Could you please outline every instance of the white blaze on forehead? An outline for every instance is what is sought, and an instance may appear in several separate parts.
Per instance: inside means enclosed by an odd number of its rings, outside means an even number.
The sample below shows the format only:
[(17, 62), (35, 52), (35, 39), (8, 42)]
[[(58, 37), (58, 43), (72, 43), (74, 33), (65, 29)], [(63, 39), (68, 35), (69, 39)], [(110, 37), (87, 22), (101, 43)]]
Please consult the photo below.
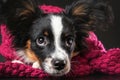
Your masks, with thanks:
[(53, 16), (52, 14), (51, 19), (51, 23), (52, 29), (54, 34), (53, 34), (55, 37), (55, 39), (59, 39), (61, 35), (63, 27), (62, 22), (62, 17), (58, 16)]
[(52, 30), (54, 37), (55, 53), (54, 51), (52, 58), (53, 57), (57, 58), (66, 59), (64, 58), (68, 56), (67, 55), (64, 49), (62, 49), (60, 41), (61, 41), (61, 36), (63, 28), (62, 19), (62, 17), (61, 16), (53, 15), (51, 17), (51, 24)]

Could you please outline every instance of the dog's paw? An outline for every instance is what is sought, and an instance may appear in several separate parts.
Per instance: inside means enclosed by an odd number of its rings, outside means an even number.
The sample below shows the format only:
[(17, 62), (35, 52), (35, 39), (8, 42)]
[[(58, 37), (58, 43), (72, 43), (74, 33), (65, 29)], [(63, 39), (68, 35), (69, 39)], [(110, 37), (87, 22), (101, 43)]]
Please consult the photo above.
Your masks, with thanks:
[(40, 65), (38, 61), (37, 61), (33, 63), (32, 67), (35, 68), (41, 69)]

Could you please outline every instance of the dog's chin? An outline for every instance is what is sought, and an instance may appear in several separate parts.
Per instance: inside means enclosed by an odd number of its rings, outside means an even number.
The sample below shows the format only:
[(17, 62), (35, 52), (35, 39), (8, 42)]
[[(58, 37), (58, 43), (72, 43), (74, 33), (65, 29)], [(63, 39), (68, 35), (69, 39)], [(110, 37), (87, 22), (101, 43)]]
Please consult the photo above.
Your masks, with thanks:
[(60, 71), (53, 69), (48, 70), (50, 69), (44, 69), (45, 72), (52, 76), (62, 76), (67, 74), (70, 70), (70, 68), (66, 68), (68, 69), (64, 69)]
[(48, 74), (52, 76), (61, 76), (65, 75), (69, 72), (71, 67), (70, 66), (72, 65), (68, 64), (67, 64), (65, 68), (61, 70), (57, 70), (52, 67), (52, 65), (50, 65), (47, 63), (43, 63), (41, 68)]

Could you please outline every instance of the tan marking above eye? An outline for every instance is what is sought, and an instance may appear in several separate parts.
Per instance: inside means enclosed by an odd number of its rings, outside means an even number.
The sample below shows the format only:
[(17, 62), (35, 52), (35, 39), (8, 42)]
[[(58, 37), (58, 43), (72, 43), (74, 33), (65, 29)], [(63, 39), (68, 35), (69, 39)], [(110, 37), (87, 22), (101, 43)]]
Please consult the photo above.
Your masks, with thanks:
[(45, 30), (43, 34), (46, 36), (48, 36), (50, 34), (46, 31)]

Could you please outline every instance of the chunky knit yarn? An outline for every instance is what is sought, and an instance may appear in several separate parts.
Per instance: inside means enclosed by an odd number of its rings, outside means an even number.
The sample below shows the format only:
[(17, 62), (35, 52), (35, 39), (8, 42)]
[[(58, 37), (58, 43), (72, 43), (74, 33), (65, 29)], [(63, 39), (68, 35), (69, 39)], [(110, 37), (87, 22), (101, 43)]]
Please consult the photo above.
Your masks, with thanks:
[[(68, 77), (74, 76), (73, 77), (79, 76), (83, 76), (91, 74), (96, 72), (100, 72), (106, 74), (112, 75), (113, 74), (120, 74), (120, 50), (119, 48), (115, 48), (108, 50), (105, 49), (102, 43), (98, 40), (96, 36), (93, 32), (89, 32), (89, 36), (90, 37), (86, 38), (86, 42), (88, 46), (88, 50), (84, 50), (80, 52), (84, 54), (85, 55), (80, 56), (80, 55), (75, 56), (72, 60), (71, 63), (71, 71), (67, 74), (64, 76)], [(0, 62), (0, 77), (34, 77), (38, 77), (43, 78), (51, 76), (49, 75), (42, 70), (38, 69), (35, 69), (30, 66), (31, 65), (16, 63), (11, 63), (11, 61), (17, 58), (16, 53), (14, 48), (12, 48), (12, 38), (8, 31), (7, 30), (6, 25), (1, 25), (0, 27), (2, 38), (2, 42), (0, 46), (0, 54), (7, 60), (4, 62)], [(60, 8), (55, 6), (48, 6), (44, 5), (42, 6), (38, 6), (46, 13), (58, 13), (62, 11), (63, 9)]]

